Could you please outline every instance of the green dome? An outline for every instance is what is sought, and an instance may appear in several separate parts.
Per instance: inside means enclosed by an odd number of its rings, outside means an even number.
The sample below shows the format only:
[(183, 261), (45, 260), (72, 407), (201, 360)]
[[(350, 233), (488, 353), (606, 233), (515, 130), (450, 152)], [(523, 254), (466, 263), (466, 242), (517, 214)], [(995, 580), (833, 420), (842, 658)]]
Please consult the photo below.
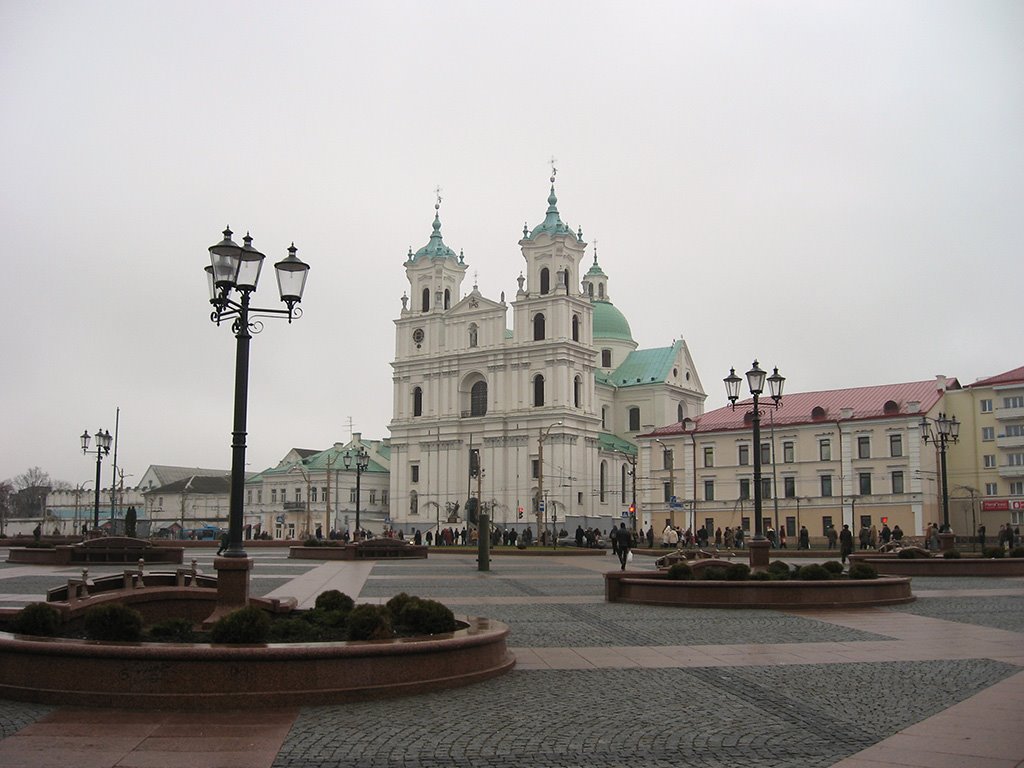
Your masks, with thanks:
[(593, 305), (593, 338), (598, 339), (611, 339), (633, 341), (629, 325), (623, 314), (608, 301), (604, 300), (594, 300)]

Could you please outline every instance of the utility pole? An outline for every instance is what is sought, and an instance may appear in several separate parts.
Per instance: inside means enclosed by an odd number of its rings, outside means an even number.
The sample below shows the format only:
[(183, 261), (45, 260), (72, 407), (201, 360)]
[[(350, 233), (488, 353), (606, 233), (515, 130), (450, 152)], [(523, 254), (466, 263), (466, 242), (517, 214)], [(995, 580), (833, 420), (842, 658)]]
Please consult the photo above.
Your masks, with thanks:
[(544, 528), (543, 520), (546, 515), (546, 501), (544, 493), (544, 443), (550, 432), (553, 427), (562, 425), (562, 420), (559, 420), (540, 431), (538, 443), (538, 502), (536, 506), (537, 528), (537, 534), (538, 540)]

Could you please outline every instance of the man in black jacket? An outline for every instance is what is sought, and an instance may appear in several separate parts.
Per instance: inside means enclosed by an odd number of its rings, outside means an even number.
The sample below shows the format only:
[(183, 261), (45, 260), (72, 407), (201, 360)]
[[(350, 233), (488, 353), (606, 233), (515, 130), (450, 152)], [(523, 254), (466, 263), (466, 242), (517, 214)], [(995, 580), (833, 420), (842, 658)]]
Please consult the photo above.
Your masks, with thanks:
[(621, 570), (625, 570), (631, 544), (631, 537), (630, 532), (626, 529), (626, 525), (623, 521), (618, 529), (613, 532), (613, 541), (617, 548), (617, 552), (621, 566)]

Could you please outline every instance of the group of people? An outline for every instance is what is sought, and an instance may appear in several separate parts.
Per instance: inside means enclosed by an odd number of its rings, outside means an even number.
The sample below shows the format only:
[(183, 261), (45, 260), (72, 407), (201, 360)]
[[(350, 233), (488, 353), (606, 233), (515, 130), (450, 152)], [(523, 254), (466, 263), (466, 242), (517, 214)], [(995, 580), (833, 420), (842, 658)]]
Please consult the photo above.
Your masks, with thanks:
[[(1000, 525), (996, 540), (997, 545), (1002, 548), (1008, 550), (1021, 546), (1021, 537), (1019, 525), (1015, 526), (1008, 522)], [(977, 534), (979, 545), (984, 548), (987, 540), (986, 531), (986, 525), (979, 525)]]

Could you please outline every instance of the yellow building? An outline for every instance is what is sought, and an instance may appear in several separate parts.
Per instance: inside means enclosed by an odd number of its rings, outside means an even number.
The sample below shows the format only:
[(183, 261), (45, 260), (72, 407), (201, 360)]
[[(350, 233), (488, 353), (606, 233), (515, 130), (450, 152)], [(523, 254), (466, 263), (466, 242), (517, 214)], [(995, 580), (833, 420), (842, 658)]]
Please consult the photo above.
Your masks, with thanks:
[(994, 542), (1000, 525), (1009, 523), (1015, 526), (1024, 525), (1024, 366), (976, 382), (948, 395), (947, 404), (951, 416), (955, 415), (961, 423), (958, 442), (947, 449), (947, 469), (950, 499), (950, 517), (955, 529), (975, 531), (984, 523), (988, 540)]
[(926, 381), (784, 395), (777, 411), (768, 396), (761, 399), (761, 446), (753, 446), (751, 400), (737, 402), (735, 410), (726, 407), (638, 436), (642, 466), (648, 468), (642, 510), (644, 521), (660, 531), (668, 518), (681, 527), (742, 527), (753, 533), (753, 450), (761, 450), (764, 527), (784, 528), (793, 549), (800, 526), (806, 526), (812, 539), (820, 540), (829, 526), (849, 525), (855, 533), (863, 526), (899, 526), (907, 536), (922, 535), (926, 524), (942, 520), (938, 459), (932, 444), (921, 441), (921, 417), (935, 418), (946, 409), (947, 392), (961, 389), (957, 380), (940, 377)]

